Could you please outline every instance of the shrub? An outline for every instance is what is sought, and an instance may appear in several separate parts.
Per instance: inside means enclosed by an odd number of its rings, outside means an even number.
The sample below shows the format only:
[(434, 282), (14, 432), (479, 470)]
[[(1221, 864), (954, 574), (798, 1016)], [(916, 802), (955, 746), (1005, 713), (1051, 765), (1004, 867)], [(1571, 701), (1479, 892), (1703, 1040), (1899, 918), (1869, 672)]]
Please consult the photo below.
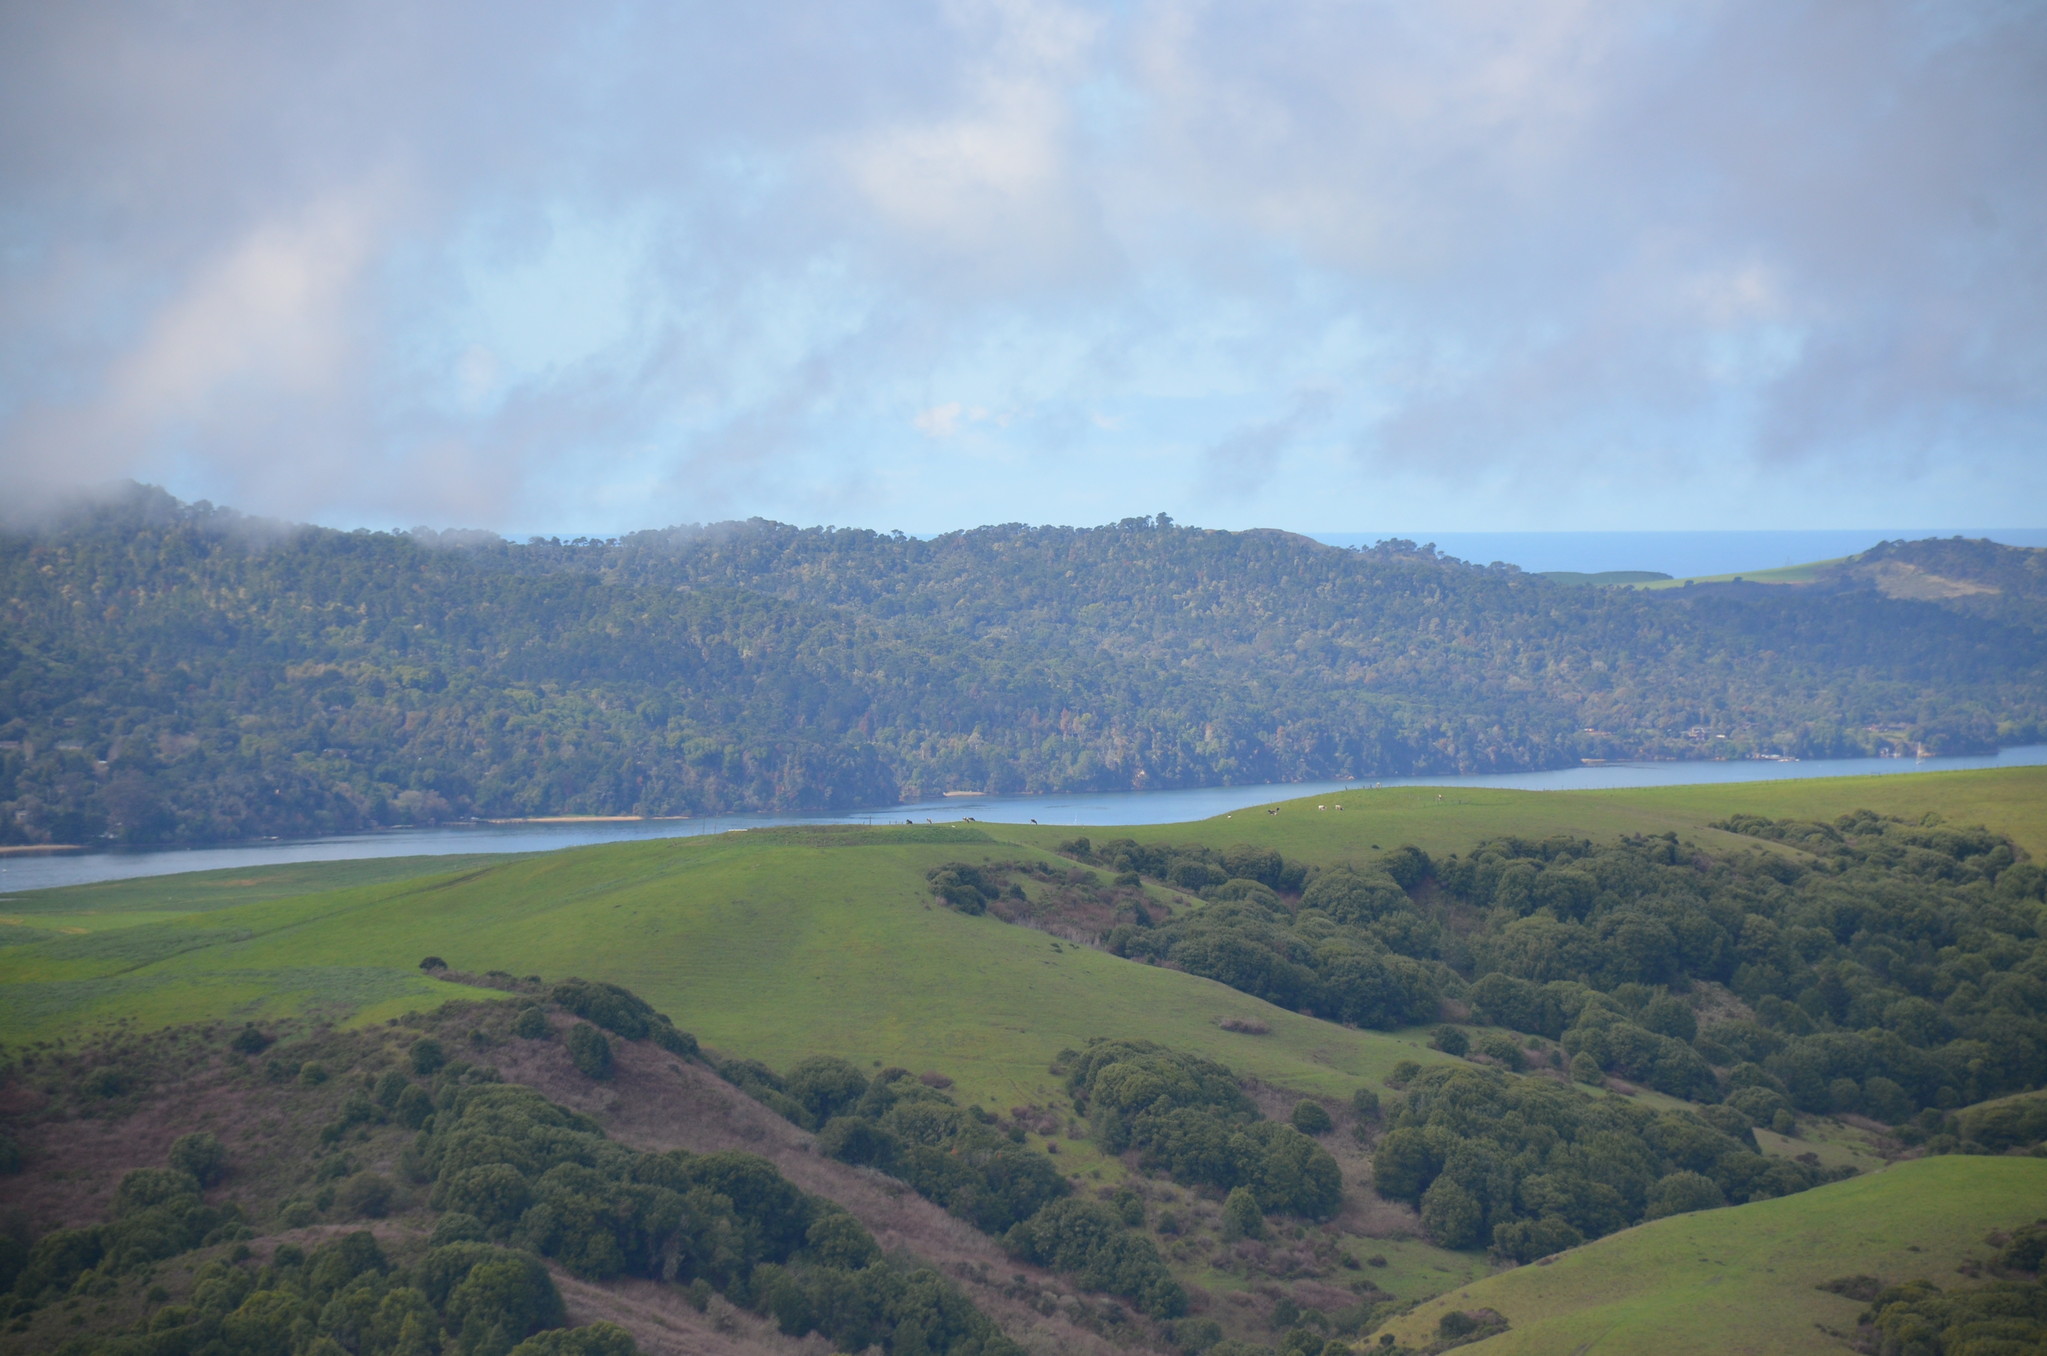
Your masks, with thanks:
[(172, 1144), (167, 1160), (171, 1168), (189, 1174), (203, 1187), (212, 1186), (224, 1178), (227, 1167), (226, 1149), (213, 1134), (204, 1131), (183, 1135)]
[(1288, 1122), (1298, 1131), (1306, 1135), (1317, 1136), (1328, 1133), (1333, 1127), (1333, 1121), (1327, 1110), (1318, 1102), (1303, 1099), (1294, 1106)]
[(248, 1023), (230, 1042), (231, 1048), (239, 1053), (252, 1056), (261, 1053), (272, 1044), (272, 1039), (252, 1023)]
[(477, 1262), (450, 1292), (445, 1308), (449, 1328), (462, 1339), (461, 1348), (474, 1351), (490, 1340), (494, 1330), (519, 1337), (561, 1325), (565, 1317), (561, 1298), (544, 1265), (530, 1255), (492, 1250), (494, 1255)]
[(822, 1126), (833, 1117), (851, 1109), (868, 1089), (868, 1079), (846, 1060), (828, 1056), (814, 1056), (798, 1062), (784, 1078), (784, 1091), (806, 1112), (811, 1128)]
[(580, 1021), (569, 1029), (566, 1041), (566, 1047), (571, 1061), (575, 1068), (587, 1077), (598, 1080), (609, 1079), (613, 1069), (613, 1053), (609, 1040), (595, 1025)]
[(805, 1234), (805, 1249), (815, 1261), (822, 1265), (857, 1270), (877, 1262), (881, 1255), (879, 1247), (865, 1229), (849, 1214), (835, 1210), (820, 1215)]
[(444, 1048), (438, 1040), (427, 1035), (414, 1042), (408, 1052), (409, 1061), (415, 1073), (423, 1077), (430, 1077), (447, 1064), (447, 1058)]
[(1651, 1188), (1648, 1194), (1644, 1219), (1655, 1219), (1671, 1215), (1718, 1208), (1726, 1204), (1725, 1197), (1718, 1185), (1710, 1178), (1694, 1171), (1678, 1171), (1661, 1177)]
[(1439, 1176), (1423, 1195), (1421, 1202), (1421, 1222), (1430, 1239), (1443, 1247), (1455, 1249), (1471, 1248), (1482, 1242), (1485, 1220), (1483, 1208), (1474, 1195), (1458, 1182), (1446, 1175)]
[(1493, 1231), (1492, 1252), (1502, 1259), (1523, 1264), (1578, 1246), (1584, 1241), (1580, 1232), (1562, 1218), (1546, 1217), (1540, 1219), (1511, 1221), (1496, 1225)]
[(392, 1182), (373, 1172), (359, 1172), (345, 1179), (337, 1186), (335, 1199), (337, 1207), (351, 1217), (373, 1219), (383, 1218), (389, 1211), (394, 1193)]
[(514, 1020), (511, 1029), (514, 1035), (523, 1039), (543, 1039), (551, 1035), (551, 1028), (543, 1011), (537, 1006), (529, 1006), (521, 1010)]
[(399, 1097), (393, 1109), (393, 1113), (400, 1123), (411, 1129), (420, 1129), (434, 1110), (432, 1097), (420, 1086), (408, 1083)]
[(444, 971), (449, 968), (445, 960), (437, 956), (430, 955), (420, 960), (418, 968), (429, 973)]
[(90, 1096), (103, 1099), (112, 1099), (130, 1090), (133, 1080), (126, 1071), (112, 1066), (102, 1066), (91, 1071), (80, 1083), (80, 1089)]
[(1431, 1044), (1432, 1048), (1453, 1056), (1461, 1057), (1469, 1051), (1470, 1045), (1469, 1039), (1465, 1032), (1454, 1026), (1445, 1025), (1437, 1028), (1432, 1035)]
[(1505, 1067), (1518, 1072), (1524, 1068), (1526, 1060), (1524, 1052), (1519, 1043), (1510, 1037), (1499, 1033), (1489, 1033), (1482, 1036), (1477, 1043), (1477, 1052)]
[(1265, 1219), (1255, 1194), (1242, 1186), (1230, 1191), (1225, 1201), (1222, 1213), (1222, 1235), (1225, 1240), (1263, 1237), (1265, 1232)]
[(650, 1039), (668, 1052), (693, 1058), (700, 1048), (694, 1036), (676, 1029), (669, 1018), (628, 989), (607, 982), (570, 978), (555, 986), (552, 999), (570, 1013), (628, 1040)]

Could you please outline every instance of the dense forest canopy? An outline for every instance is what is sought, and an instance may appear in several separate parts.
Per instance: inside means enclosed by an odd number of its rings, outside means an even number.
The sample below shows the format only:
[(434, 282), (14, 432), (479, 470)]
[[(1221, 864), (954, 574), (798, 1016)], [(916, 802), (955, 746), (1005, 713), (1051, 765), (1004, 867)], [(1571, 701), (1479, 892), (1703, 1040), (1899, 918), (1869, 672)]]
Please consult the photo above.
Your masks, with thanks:
[(138, 487), (56, 523), (0, 534), (0, 840), (158, 842), (337, 831), (474, 816), (851, 808), (946, 790), (1095, 790), (1566, 766), (1582, 758), (1852, 754), (1896, 746), (1957, 753), (2036, 739), (2047, 722), (2047, 630), (2039, 552), (1964, 541), (1890, 544), (1810, 586), (1710, 585), (1652, 593), (1564, 587), (1506, 565), (1475, 566), (1399, 540), (1356, 552), (1273, 531), (1213, 532), (1146, 517), (1094, 529), (997, 526), (924, 540), (852, 529), (800, 529), (758, 520), (595, 540), (507, 542), (486, 534), (346, 532), (269, 523)]
[[(1407, 846), (1366, 867), (1308, 868), (1269, 850), (1074, 840), (1063, 848), (1080, 859), (1197, 891), (1208, 903), (1159, 922), (1133, 916), (1102, 939), (1111, 951), (1200, 974), (1278, 1005), (1359, 1026), (1393, 1028), (1429, 1022), (1445, 997), (1466, 1002), (1474, 1020), (1557, 1041), (1572, 1071), (1592, 1082), (1609, 1073), (1691, 1101), (1725, 1101), (1762, 1127), (1784, 1111), (1866, 1114), (1894, 1124), (1928, 1108), (1950, 1109), (2047, 1083), (2047, 875), (1988, 830), (1892, 820), (1862, 810), (1827, 823), (1736, 816), (1720, 828), (1798, 849), (1794, 855), (1750, 852), (1715, 859), (1670, 835), (1600, 844), (1573, 838), (1489, 840), (1439, 862)], [(1723, 1003), (1706, 1021), (1680, 995), (1703, 995), (1701, 985), (1721, 986)], [(1513, 1042), (1478, 1053), (1518, 1070), (1526, 1055)]]

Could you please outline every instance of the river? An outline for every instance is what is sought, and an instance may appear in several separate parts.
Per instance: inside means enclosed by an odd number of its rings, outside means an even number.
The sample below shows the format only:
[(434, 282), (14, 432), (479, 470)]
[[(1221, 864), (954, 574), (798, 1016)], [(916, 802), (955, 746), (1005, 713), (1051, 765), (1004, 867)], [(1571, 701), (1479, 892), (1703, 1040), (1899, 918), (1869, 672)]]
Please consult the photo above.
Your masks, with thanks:
[(1710, 784), (1861, 775), (1887, 775), (2047, 764), (2047, 745), (2031, 745), (1982, 756), (1919, 759), (1771, 760), (1617, 763), (1540, 772), (1488, 775), (1408, 777), (1172, 790), (1002, 796), (955, 796), (869, 811), (827, 815), (734, 815), (685, 819), (475, 824), (179, 850), (0, 856), (0, 894), (103, 881), (218, 869), (245, 869), (299, 862), (478, 853), (525, 853), (607, 842), (712, 834), (767, 826), (827, 823), (951, 822), (970, 817), (987, 822), (1096, 826), (1187, 822), (1277, 800), (1376, 786), (1492, 787), (1544, 791)]

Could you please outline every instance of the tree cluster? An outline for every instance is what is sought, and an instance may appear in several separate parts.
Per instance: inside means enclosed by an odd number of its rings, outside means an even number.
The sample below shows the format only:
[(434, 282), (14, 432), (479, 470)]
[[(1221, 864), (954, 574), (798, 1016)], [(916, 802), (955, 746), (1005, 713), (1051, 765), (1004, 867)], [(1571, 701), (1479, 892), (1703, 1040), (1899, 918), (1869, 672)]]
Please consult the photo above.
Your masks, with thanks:
[[(1827, 824), (1741, 816), (1716, 826), (1788, 850), (1706, 853), (1669, 835), (1598, 844), (1577, 838), (1491, 840), (1438, 862), (1407, 846), (1365, 864), (1312, 869), (1261, 849), (1070, 842), (1064, 848), (1087, 862), (1154, 875), (1207, 901), (1151, 928), (1117, 928), (1109, 949), (1213, 978), (1278, 1005), (1357, 1025), (1390, 1028), (1432, 1021), (1441, 998), (1465, 999), (1476, 1021), (1556, 1040), (1580, 1077), (1617, 1076), (1691, 1101), (1724, 1101), (1759, 1126), (1796, 1112), (1865, 1114), (1896, 1124), (1927, 1108), (1951, 1109), (2047, 1084), (2047, 873), (1988, 830), (1855, 812)], [(1702, 981), (1725, 986), (1745, 1007), (1703, 1022), (1690, 996)], [(1524, 1062), (1516, 1044), (1478, 1051), (1510, 1069)]]
[(1061, 1055), (1069, 1089), (1103, 1149), (1114, 1154), (1135, 1149), (1145, 1167), (1160, 1169), (1182, 1184), (1248, 1190), (1262, 1211), (1322, 1219), (1333, 1215), (1341, 1204), (1341, 1173), (1330, 1153), (1291, 1125), (1264, 1120), (1229, 1069), (1219, 1064), (1146, 1041), (1096, 1038), (1084, 1050)]
[(592, 1123), (521, 1086), (458, 1086), (442, 1097), (416, 1161), (433, 1184), (432, 1206), (492, 1242), (524, 1247), (589, 1280), (636, 1276), (688, 1286), (699, 1281), (739, 1303), (771, 1314), (792, 1337), (816, 1331), (845, 1348), (949, 1352), (970, 1356), (1012, 1349), (980, 1312), (934, 1273), (887, 1263), (865, 1231), (845, 1212), (792, 1186), (768, 1161), (742, 1153), (643, 1153), (611, 1142)]
[(1391, 1106), (1374, 1154), (1374, 1182), (1379, 1194), (1417, 1206), (1428, 1236), (1446, 1248), (1490, 1247), (1502, 1257), (1525, 1263), (1650, 1218), (1789, 1194), (1831, 1179), (1823, 1172), (1801, 1163), (1761, 1155), (1741, 1121), (1645, 1109), (1616, 1098), (1595, 1098), (1558, 1083), (1477, 1067), (1449, 1066), (1415, 1073), (1398, 1103)]
[[(472, 1241), (431, 1248), (411, 1267), (393, 1266), (371, 1232), (359, 1231), (332, 1239), (308, 1252), (292, 1243), (277, 1245), (267, 1264), (257, 1265), (245, 1246), (198, 1268), (188, 1303), (160, 1307), (126, 1332), (80, 1338), (60, 1348), (64, 1356), (319, 1356), (333, 1352), (380, 1356), (633, 1356), (637, 1348), (628, 1334), (607, 1322), (568, 1330), (561, 1298), (546, 1268), (531, 1254)], [(108, 1225), (54, 1231), (39, 1241), (8, 1302), (18, 1306), (54, 1293), (99, 1294), (101, 1281), (235, 1234), (235, 1226), (198, 1233), (206, 1209), (190, 1176), (162, 1169), (140, 1169), (123, 1178)]]
[[(1081, 838), (1064, 845), (1087, 860), (1197, 893), (1209, 903), (1156, 924), (1118, 926), (1107, 938), (1108, 949), (1119, 955), (1161, 963), (1229, 985), (1276, 1005), (1359, 1026), (1390, 1029), (1432, 1020), (1453, 974), (1435, 960), (1441, 927), (1416, 906), (1385, 866), (1360, 872), (1345, 866), (1317, 874), (1267, 848), (1140, 845), (1123, 838), (1096, 847)], [(1414, 854), (1387, 859), (1396, 870), (1410, 866)]]
[[(1709, 1100), (1718, 1090), (1759, 1124), (1784, 1107), (1815, 1113), (1856, 1112), (1897, 1123), (1925, 1107), (1951, 1108), (2038, 1086), (2047, 1072), (2047, 876), (1988, 831), (1882, 818), (1865, 810), (1826, 824), (1741, 817), (1719, 826), (1798, 851), (1707, 856), (1669, 836), (1598, 846), (1581, 840), (1497, 841), (1435, 867), (1436, 886), (1483, 913), (1483, 929), (1471, 939), (1474, 1017), (1551, 1037), (1606, 1070), (1682, 1096)], [(1703, 1026), (1677, 995), (1701, 980), (1725, 984), (1754, 1014)]]
[(978, 1107), (961, 1107), (945, 1093), (898, 1068), (884, 1069), (871, 1080), (847, 1061), (821, 1056), (802, 1060), (781, 1077), (757, 1063), (734, 1061), (719, 1065), (721, 1074), (797, 1124), (818, 1131), (817, 1150), (833, 1158), (888, 1173), (982, 1231), (999, 1236), (1015, 1256), (1067, 1273), (1079, 1287), (1123, 1297), (1154, 1318), (1170, 1318), (1185, 1311), (1187, 1295), (1167, 1270), (1151, 1240), (1102, 1204), (1070, 1199), (1070, 1186), (1045, 1154), (1029, 1147), (1022, 1129), (998, 1130), (993, 1116)]

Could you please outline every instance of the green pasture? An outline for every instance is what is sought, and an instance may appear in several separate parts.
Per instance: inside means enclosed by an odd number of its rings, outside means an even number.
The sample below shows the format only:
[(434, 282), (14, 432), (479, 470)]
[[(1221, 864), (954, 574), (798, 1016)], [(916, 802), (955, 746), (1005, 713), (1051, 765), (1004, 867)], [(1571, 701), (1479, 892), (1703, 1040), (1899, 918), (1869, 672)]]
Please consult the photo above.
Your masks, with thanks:
[(1847, 563), (1855, 557), (1842, 557), (1826, 560), (1796, 564), (1770, 569), (1683, 578), (1628, 582), (1626, 586), (1644, 589), (1667, 589), (1691, 583), (1712, 583), (1743, 582), (1773, 584), (1800, 584), (1812, 582), (1833, 567)]
[(1969, 1282), (1955, 1271), (1966, 1258), (1990, 1259), (1985, 1235), (2047, 1215), (2047, 1159), (1952, 1156), (1920, 1160), (1776, 1200), (1658, 1220), (1596, 1241), (1542, 1264), (1516, 1268), (1449, 1291), (1387, 1325), (1401, 1343), (1418, 1347), (1433, 1338), (1444, 1312), (1490, 1308), (1509, 1320), (1508, 1332), (1466, 1348), (1478, 1356), (1567, 1352), (1592, 1356), (1839, 1352), (1864, 1303), (1816, 1288), (1836, 1278), (1865, 1274), (1889, 1283), (1925, 1278), (1944, 1288)]
[(22, 924), (52, 928), (77, 923), (91, 930), (152, 920), (151, 915), (173, 916), (351, 887), (453, 872), (510, 860), (513, 854), (466, 854), (447, 856), (408, 856), (219, 869), (61, 887), (30, 892), (0, 893), (0, 917), (18, 918)]
[(1435, 854), (1466, 851), (1482, 839), (1508, 835), (1541, 838), (1559, 834), (1598, 839), (1672, 832), (1709, 848), (1758, 848), (1760, 843), (1708, 827), (1738, 812), (1785, 818), (1830, 819), (1857, 808), (1917, 818), (1931, 811), (1957, 823), (1982, 824), (2009, 836), (2035, 858), (2047, 858), (2047, 766), (1885, 776), (1607, 790), (1539, 791), (1431, 786), (1358, 788), (1237, 811), (1198, 822), (1130, 827), (981, 826), (1008, 839), (1050, 847), (1082, 834), (1097, 843), (1124, 836), (1150, 842), (1264, 845), (1311, 863), (1370, 858), (1381, 849), (1408, 842)]
[[(452, 990), (416, 970), (421, 956), (438, 954), (459, 970), (604, 977), (640, 991), (715, 1047), (781, 1064), (815, 1051), (949, 1073), (969, 1096), (1010, 1104), (1047, 1095), (1051, 1056), (1094, 1035), (1144, 1036), (1201, 1051), (1271, 1083), (1339, 1096), (1403, 1058), (1434, 1059), (1419, 1033), (1360, 1033), (1282, 1011), (1208, 981), (1127, 962), (988, 918), (963, 917), (930, 901), (924, 872), (943, 861), (1038, 857), (1077, 831), (1052, 825), (778, 829), (598, 846), (523, 856), (383, 859), (160, 877), (13, 895), (1, 903), (0, 1038), (12, 1044), (74, 1033), (123, 1018), (143, 1025), (301, 1013), (357, 1021), (445, 1001)], [(1671, 831), (1711, 847), (1756, 846), (1706, 826), (1735, 811), (1826, 818), (1856, 808), (1990, 824), (2039, 856), (2047, 852), (2047, 767), (1907, 776), (1580, 792), (1370, 787), (1187, 824), (1085, 830), (1096, 842), (1124, 834), (1160, 841), (1265, 844), (1313, 862), (1363, 858), (1406, 841), (1443, 854), (1499, 834), (1607, 836)], [(1228, 1016), (1251, 1016), (1271, 1027), (1263, 1037), (1224, 1033), (1216, 1023)]]
[[(1339, 1097), (1404, 1058), (1437, 1061), (1421, 1033), (1356, 1032), (1274, 1008), (1207, 980), (1131, 963), (987, 917), (967, 917), (932, 903), (924, 873), (939, 862), (1039, 855), (971, 829), (769, 830), (577, 849), (426, 876), (212, 909), (177, 918), (0, 949), (0, 989), (11, 1040), (34, 1040), (125, 1017), (146, 1025), (296, 1011), (373, 1016), (454, 996), (415, 968), (430, 953), (460, 970), (598, 976), (637, 990), (711, 1045), (781, 1066), (815, 1052), (949, 1073), (967, 1097), (1009, 1105), (1049, 1097), (1055, 1082), (1046, 1067), (1058, 1051), (1095, 1035), (1146, 1036), (1211, 1055), (1258, 1079)], [(1271, 1028), (1265, 1036), (1227, 1033), (1216, 1024), (1229, 1016), (1254, 1017)]]

